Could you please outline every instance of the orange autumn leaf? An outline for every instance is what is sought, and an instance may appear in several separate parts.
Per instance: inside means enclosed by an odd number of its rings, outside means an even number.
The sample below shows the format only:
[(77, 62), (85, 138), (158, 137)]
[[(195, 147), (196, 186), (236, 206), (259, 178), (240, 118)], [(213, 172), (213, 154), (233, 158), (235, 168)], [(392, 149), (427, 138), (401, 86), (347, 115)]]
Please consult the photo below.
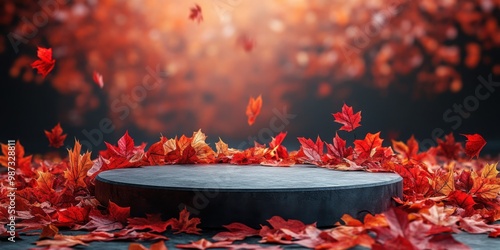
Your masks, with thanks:
[(447, 167), (447, 171), (437, 171), (434, 173), (434, 177), (429, 181), (431, 185), (435, 195), (449, 195), (453, 190), (454, 192), (455, 188), (454, 182), (455, 184), (454, 175), (454, 171), (453, 171), (455, 163), (451, 162)]
[(33, 69), (37, 69), (38, 73), (39, 74), (43, 76), (45, 78), (48, 74), (54, 67), (55, 63), (55, 59), (52, 59), (52, 48), (48, 48), (48, 49), (40, 47), (38, 47), (37, 54), (37, 55), (39, 59), (32, 63), (31, 66)]
[(355, 140), (354, 142), (354, 146), (355, 144), (354, 150), (358, 155), (358, 157), (362, 158), (366, 158), (370, 157), (374, 154), (376, 149), (382, 146), (383, 139), (380, 138), (380, 132), (378, 132), (374, 134), (368, 133), (367, 134), (363, 140)]
[[(16, 141), (15, 145), (14, 146), (15, 164), (15, 168), (20, 169), (23, 174), (30, 175), (28, 174), (33, 174), (31, 170), (31, 165), (32, 155), (26, 156), (25, 158), (25, 152), (24, 148), (20, 142), (21, 141)], [(1, 143), (1, 150), (3, 154), (4, 155), (0, 155), (0, 165), (4, 166), (5, 167), (9, 167), (9, 152), (11, 152), (9, 149), (9, 145)]]
[(93, 161), (90, 159), (91, 155), (89, 151), (80, 156), (81, 146), (78, 140), (75, 139), (75, 144), (73, 150), (68, 149), (68, 156), (69, 160), (68, 165), (68, 169), (64, 171), (64, 177), (66, 178), (66, 182), (67, 186), (73, 189), (80, 187), (86, 187), (84, 180), (87, 176), (87, 172), (91, 169), (93, 165)]
[(248, 118), (248, 123), (250, 126), (254, 124), (256, 118), (260, 113), (262, 106), (262, 98), (260, 94), (257, 98), (250, 97), (249, 102), (246, 109), (246, 115)]
[(93, 74), (93, 81), (101, 88), (103, 88), (104, 84), (103, 80), (103, 76), (99, 73), (96, 71), (94, 71)]
[(497, 169), (497, 164), (499, 163), (494, 163), (496, 164), (486, 164), (481, 171), (481, 176), (482, 178), (491, 179), (495, 179), (497, 176), (499, 172)]
[(54, 192), (54, 188), (53, 190), (55, 176), (50, 172), (47, 172), (37, 171), (38, 175), (38, 177), (36, 180), (37, 185), (37, 189), (42, 193), (46, 194), (50, 194)]
[(50, 132), (46, 130), (44, 132), (49, 141), (49, 146), (56, 148), (59, 148), (63, 146), (64, 144), (64, 140), (66, 139), (67, 135), (68, 134), (63, 134), (63, 130), (59, 123), (53, 128), (52, 128)]

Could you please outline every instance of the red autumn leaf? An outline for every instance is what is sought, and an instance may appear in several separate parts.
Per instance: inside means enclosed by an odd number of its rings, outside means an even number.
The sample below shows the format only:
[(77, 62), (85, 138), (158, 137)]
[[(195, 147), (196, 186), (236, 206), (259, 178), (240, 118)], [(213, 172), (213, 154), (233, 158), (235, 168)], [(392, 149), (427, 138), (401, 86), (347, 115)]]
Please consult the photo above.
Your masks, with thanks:
[(118, 140), (118, 145), (116, 146), (110, 144), (106, 142), (105, 143), (108, 150), (107, 150), (111, 157), (123, 158), (132, 161), (137, 161), (141, 159), (144, 150), (145, 144), (138, 146), (134, 146), (134, 140), (130, 136), (127, 130), (124, 135)]
[(213, 248), (224, 248), (229, 245), (233, 243), (229, 241), (223, 241), (215, 242), (213, 243), (203, 238), (199, 240), (188, 244), (178, 244), (175, 246), (179, 248), (190, 249), (196, 249), (203, 250)]
[(176, 234), (184, 232), (184, 233), (191, 234), (200, 234), (201, 229), (197, 228), (197, 226), (200, 222), (200, 218), (193, 218), (189, 219), (190, 214), (185, 207), (180, 213), (179, 215), (179, 219), (172, 219), (172, 228), (175, 232), (174, 233)]
[(242, 35), (238, 38), (237, 43), (247, 52), (251, 52), (255, 46), (255, 40), (252, 38), (246, 35)]
[(222, 226), (229, 230), (229, 232), (220, 232), (213, 236), (213, 239), (217, 241), (231, 241), (242, 240), (248, 237), (259, 235), (259, 230), (251, 228), (241, 223), (230, 223), (232, 224)]
[(151, 244), (152, 245), (148, 248), (139, 243), (131, 243), (128, 248), (128, 250), (166, 250), (168, 249), (166, 246), (164, 241), (162, 240), (158, 241), (158, 242)]
[(335, 122), (339, 123), (343, 125), (340, 129), (340, 130), (344, 130), (349, 132), (360, 126), (361, 116), (361, 111), (360, 111), (355, 114), (353, 112), (353, 108), (349, 106), (348, 106), (344, 103), (343, 107), (341, 112), (338, 112), (334, 114), (332, 114), (335, 120)]
[(103, 88), (104, 84), (103, 80), (103, 76), (99, 73), (96, 71), (94, 71), (93, 74), (93, 81), (101, 88)]
[(126, 224), (127, 220), (130, 216), (130, 207), (121, 207), (119, 206), (115, 203), (111, 201), (109, 201), (108, 207), (108, 211), (111, 218), (115, 220), (113, 221), (121, 222), (122, 224)]
[(350, 147), (346, 148), (346, 141), (342, 139), (338, 136), (337, 132), (335, 136), (333, 139), (333, 144), (326, 144), (328, 152), (328, 154), (332, 156), (338, 160), (339, 161), (352, 155), (353, 150), (352, 147)]
[(64, 140), (66, 139), (67, 135), (68, 134), (63, 134), (63, 130), (60, 125), (60, 123), (58, 123), (50, 132), (46, 130), (44, 132), (49, 141), (49, 146), (56, 148), (58, 148), (64, 145)]
[(310, 139), (302, 138), (304, 137), (299, 137), (298, 139), (301, 145), (301, 149), (307, 158), (308, 162), (319, 165), (322, 163), (323, 147), (323, 142), (318, 135), (316, 142), (315, 142)]
[(31, 66), (33, 69), (37, 69), (38, 74), (42, 75), (45, 78), (48, 74), (54, 67), (55, 63), (55, 59), (52, 59), (52, 48), (48, 48), (48, 49), (40, 47), (38, 47), (37, 54), (37, 55), (39, 59), (32, 63)]
[(405, 159), (410, 159), (415, 157), (418, 153), (419, 148), (418, 143), (415, 139), (413, 135), (412, 135), (405, 144), (404, 142), (396, 141), (393, 140), (392, 142), (394, 150), (395, 151), (400, 154), (404, 156)]
[(437, 141), (438, 145), (437, 150), (437, 154), (445, 157), (450, 160), (454, 160), (458, 159), (458, 156), (462, 149), (461, 143), (455, 142), (455, 139), (452, 132), (451, 134), (446, 135), (444, 141), (438, 138)]
[(199, 24), (202, 20), (203, 21), (202, 11), (201, 7), (197, 4), (195, 4), (195, 6), (191, 8), (190, 7), (190, 12), (189, 19), (194, 20), (192, 21), (197, 21)]
[(284, 249), (279, 246), (271, 246), (265, 247), (258, 244), (250, 244), (244, 243), (242, 244), (234, 244), (226, 245), (225, 248), (227, 248), (231, 250), (243, 250), (241, 249), (250, 250), (280, 250)]
[(268, 220), (267, 220), (271, 226), (275, 229), (287, 229), (295, 233), (298, 233), (306, 228), (306, 225), (302, 222), (298, 220), (294, 220), (292, 219), (286, 220), (279, 216), (273, 216), (273, 217)]
[(459, 227), (463, 230), (467, 232), (476, 234), (478, 233), (482, 233), (495, 232), (495, 231), (500, 229), (500, 225), (496, 225), (494, 224), (492, 225), (486, 224), (485, 220), (478, 214), (477, 214), (472, 215), (474, 216), (461, 218), (459, 222)]
[(467, 140), (465, 146), (465, 153), (471, 158), (475, 157), (473, 156), (479, 157), (479, 154), (482, 149), (486, 144), (486, 142), (482, 136), (478, 134), (471, 134), (473, 135), (467, 134), (461, 134), (467, 138)]
[(471, 195), (466, 193), (459, 190), (455, 190), (448, 194), (448, 200), (453, 204), (459, 207), (464, 209), (466, 212), (466, 214), (469, 214), (473, 212), (475, 208), (473, 208), (476, 203)]
[(74, 236), (68, 235), (63, 235), (57, 234), (59, 235), (55, 235), (53, 239), (49, 239), (41, 240), (36, 242), (36, 246), (46, 246), (47, 248), (54, 249), (64, 249), (75, 246), (80, 245), (88, 246), (87, 245), (87, 244), (81, 240)]
[(161, 218), (161, 214), (146, 214), (146, 218), (127, 218), (128, 224), (127, 228), (138, 230), (150, 229), (152, 233), (153, 232), (156, 232), (161, 233), (166, 231), (168, 227), (172, 225), (172, 220), (163, 221)]
[(256, 118), (260, 113), (262, 106), (262, 98), (260, 94), (257, 98), (250, 97), (249, 102), (246, 109), (246, 115), (248, 118), (248, 123), (250, 126), (254, 124)]
[(73, 206), (57, 211), (58, 218), (58, 222), (62, 224), (70, 225), (79, 224), (83, 224), (87, 222), (89, 217), (89, 213), (90, 209), (87, 207), (80, 207)]
[(45, 225), (42, 229), (42, 231), (40, 234), (39, 239), (51, 238), (55, 238), (53, 237), (58, 234), (59, 230), (57, 227), (52, 224), (47, 224), (49, 225)]
[(376, 149), (382, 146), (383, 139), (379, 138), (380, 132), (378, 132), (374, 134), (368, 133), (363, 140), (355, 140), (354, 143), (355, 146), (354, 149), (358, 156), (358, 158), (362, 158), (362, 159), (371, 157), (375, 152)]

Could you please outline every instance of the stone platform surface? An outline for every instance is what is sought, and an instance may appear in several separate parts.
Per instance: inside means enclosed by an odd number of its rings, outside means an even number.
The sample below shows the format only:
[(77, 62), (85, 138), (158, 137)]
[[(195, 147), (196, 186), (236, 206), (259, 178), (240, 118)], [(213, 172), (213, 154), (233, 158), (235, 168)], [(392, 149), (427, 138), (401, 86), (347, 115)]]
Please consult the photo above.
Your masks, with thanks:
[(307, 223), (317, 222), (318, 227), (331, 227), (345, 212), (360, 219), (367, 213), (379, 213), (385, 210), (392, 204), (392, 197), (402, 196), (402, 179), (399, 175), (391, 173), (372, 173), (355, 171), (337, 171), (305, 165), (287, 167), (241, 166), (219, 164), (217, 165), (175, 165), (111, 170), (100, 173), (96, 180), (96, 199), (105, 204), (110, 200), (121, 206), (130, 206), (132, 216), (142, 216), (146, 213), (162, 213), (165, 218), (177, 217), (180, 209), (185, 207), (195, 216), (201, 218), (201, 226), (205, 228), (217, 228), (233, 222), (238, 222), (257, 227), (273, 216), (278, 215), (286, 219), (297, 219)]

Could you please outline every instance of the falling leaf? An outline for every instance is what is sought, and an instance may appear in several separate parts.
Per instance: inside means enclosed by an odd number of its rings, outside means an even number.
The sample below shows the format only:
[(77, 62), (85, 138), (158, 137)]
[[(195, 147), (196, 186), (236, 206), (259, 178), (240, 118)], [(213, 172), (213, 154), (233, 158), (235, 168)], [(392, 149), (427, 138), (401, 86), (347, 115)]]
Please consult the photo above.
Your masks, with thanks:
[(246, 115), (248, 118), (248, 123), (250, 126), (254, 124), (256, 118), (260, 113), (262, 106), (262, 98), (260, 94), (255, 100), (253, 97), (250, 97), (249, 102), (246, 109)]
[(39, 74), (43, 76), (45, 78), (48, 74), (54, 67), (55, 63), (55, 59), (52, 59), (52, 48), (48, 48), (48, 49), (40, 47), (38, 47), (37, 54), (37, 55), (39, 59), (32, 63), (31, 66), (33, 69), (37, 69), (38, 73)]
[(479, 157), (479, 154), (482, 149), (486, 144), (486, 142), (482, 136), (478, 134), (471, 134), (473, 135), (467, 134), (461, 134), (467, 138), (467, 140), (465, 146), (465, 153), (471, 158), (475, 157), (473, 156)]
[(93, 81), (101, 88), (103, 88), (104, 84), (103, 80), (103, 76), (99, 73), (96, 71), (94, 71), (93, 74)]
[(348, 106), (344, 103), (343, 107), (341, 112), (338, 112), (334, 114), (332, 114), (335, 120), (335, 122), (339, 123), (343, 125), (340, 129), (349, 132), (360, 126), (361, 116), (361, 111), (360, 111), (355, 114), (353, 112), (353, 108), (349, 106)]
[(197, 3), (194, 7), (190, 8), (190, 12), (189, 19), (194, 20), (192, 21), (197, 21), (199, 24), (202, 20), (203, 22), (202, 10), (201, 8)]
[(50, 132), (46, 130), (44, 132), (49, 141), (49, 146), (56, 148), (59, 148), (63, 146), (64, 144), (64, 140), (66, 139), (67, 135), (68, 134), (63, 134), (63, 130), (59, 122)]

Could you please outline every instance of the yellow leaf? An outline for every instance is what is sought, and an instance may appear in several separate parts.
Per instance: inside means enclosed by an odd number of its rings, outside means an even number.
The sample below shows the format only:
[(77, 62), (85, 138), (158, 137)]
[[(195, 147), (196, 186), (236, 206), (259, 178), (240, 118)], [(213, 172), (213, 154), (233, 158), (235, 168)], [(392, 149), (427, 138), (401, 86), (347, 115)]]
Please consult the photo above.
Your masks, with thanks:
[(90, 157), (91, 155), (89, 151), (84, 154), (80, 156), (81, 146), (78, 140), (75, 140), (75, 144), (73, 150), (69, 149), (68, 150), (69, 165), (68, 169), (64, 172), (64, 176), (66, 179), (66, 183), (70, 188), (74, 189), (78, 187), (86, 187), (84, 180), (87, 175), (88, 170), (90, 170), (93, 165), (93, 163)]
[(435, 194), (449, 195), (449, 193), (455, 190), (454, 183), (454, 172), (453, 170), (454, 166), (454, 162), (453, 162), (446, 166), (445, 167), (448, 173), (440, 173), (436, 171), (435, 176), (430, 182)]
[(483, 168), (481, 173), (481, 177), (483, 178), (487, 178), (494, 179), (496, 178), (499, 172), (497, 169), (497, 164), (499, 163), (494, 163), (496, 164), (486, 164)]

